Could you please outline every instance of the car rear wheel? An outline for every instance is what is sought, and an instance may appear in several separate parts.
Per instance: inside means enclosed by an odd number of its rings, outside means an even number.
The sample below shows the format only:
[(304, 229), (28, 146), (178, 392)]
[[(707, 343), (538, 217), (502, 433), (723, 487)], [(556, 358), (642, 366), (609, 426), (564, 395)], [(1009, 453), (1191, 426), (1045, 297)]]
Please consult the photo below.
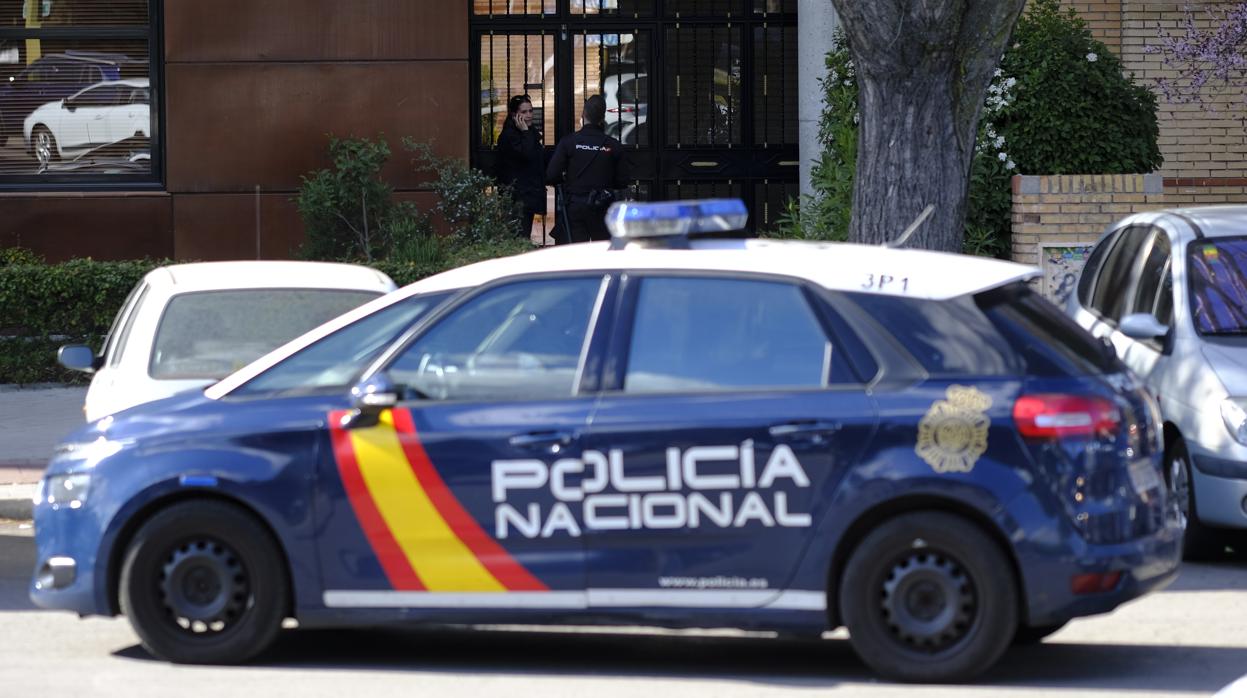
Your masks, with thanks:
[(839, 587), (839, 606), (854, 649), (864, 662), (884, 676), (896, 680), (918, 682), (948, 682), (968, 679), (992, 666), (1014, 639), (1018, 623), (1018, 592), (1011, 565), (994, 540), (975, 525), (958, 516), (940, 512), (917, 512), (900, 515), (882, 524), (863, 539), (850, 556)]
[(32, 139), (34, 156), (41, 166), (46, 166), (59, 159), (59, 155), (55, 138), (49, 130), (43, 126), (38, 126), (34, 128)]
[(155, 514), (140, 528), (127, 549), (119, 584), (121, 607), (147, 650), (158, 658), (174, 662), (211, 664), (244, 662), (265, 649), (276, 638), (288, 605), (288, 585), (281, 551), (267, 530), (252, 516), (235, 505), (217, 501), (199, 500), (177, 503)]
[(1184, 558), (1192, 561), (1212, 558), (1222, 552), (1220, 537), (1215, 530), (1210, 529), (1199, 522), (1195, 498), (1190, 457), (1182, 440), (1177, 440), (1169, 447), (1166, 459), (1166, 478), (1170, 493), (1177, 505), (1180, 522), (1184, 530)]

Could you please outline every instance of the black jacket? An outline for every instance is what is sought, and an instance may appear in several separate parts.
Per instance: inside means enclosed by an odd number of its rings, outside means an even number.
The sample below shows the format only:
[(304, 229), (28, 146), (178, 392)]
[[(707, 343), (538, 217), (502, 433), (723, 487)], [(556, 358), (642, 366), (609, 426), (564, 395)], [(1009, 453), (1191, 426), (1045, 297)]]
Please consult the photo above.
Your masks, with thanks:
[(564, 189), (568, 194), (583, 194), (596, 189), (621, 189), (627, 186), (627, 176), (623, 147), (619, 141), (605, 134), (600, 127), (589, 124), (559, 141), (546, 172), (546, 181), (551, 184), (565, 184)]
[(509, 118), (504, 126), (497, 143), (499, 181), (512, 187), (516, 200), (522, 204), (527, 211), (544, 215), (546, 211), (546, 191), (543, 179), (545, 170), (545, 154), (541, 132), (533, 126), (522, 132)]

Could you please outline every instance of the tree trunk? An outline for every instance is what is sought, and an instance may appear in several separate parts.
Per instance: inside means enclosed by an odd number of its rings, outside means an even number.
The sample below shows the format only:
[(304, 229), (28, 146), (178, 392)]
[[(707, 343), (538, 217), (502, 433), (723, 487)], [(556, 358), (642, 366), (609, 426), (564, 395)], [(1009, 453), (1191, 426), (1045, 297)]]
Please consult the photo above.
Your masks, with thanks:
[(935, 206), (933, 214), (910, 239), (906, 246), (960, 252), (964, 233), (966, 198), (978, 121), (985, 93), (1026, 0), (833, 0), (853, 55), (859, 92), (860, 125), (850, 241), (874, 244), (896, 239), (929, 203)]

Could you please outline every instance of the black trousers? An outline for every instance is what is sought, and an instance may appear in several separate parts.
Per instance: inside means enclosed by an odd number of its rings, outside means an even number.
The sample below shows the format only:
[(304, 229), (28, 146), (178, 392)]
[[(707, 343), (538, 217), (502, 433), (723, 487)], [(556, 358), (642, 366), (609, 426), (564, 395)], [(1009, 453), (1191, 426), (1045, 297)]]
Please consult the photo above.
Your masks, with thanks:
[(518, 217), (516, 229), (516, 235), (522, 239), (530, 239), (534, 220), (536, 213), (525, 208)]
[(605, 224), (605, 215), (608, 207), (595, 207), (583, 202), (572, 199), (567, 204), (568, 221), (571, 238), (570, 242), (580, 242), (604, 240), (608, 240), (610, 236)]

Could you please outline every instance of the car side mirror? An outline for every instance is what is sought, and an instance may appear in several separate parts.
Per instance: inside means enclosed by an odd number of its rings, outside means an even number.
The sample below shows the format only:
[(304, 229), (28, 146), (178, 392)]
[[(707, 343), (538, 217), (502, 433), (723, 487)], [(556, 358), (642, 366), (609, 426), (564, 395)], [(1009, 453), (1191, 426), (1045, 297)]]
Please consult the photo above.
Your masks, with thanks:
[(71, 100), (67, 99), (63, 101), (63, 105), (65, 109), (71, 112), (75, 111), (77, 107), (77, 103)]
[(85, 345), (64, 345), (59, 348), (57, 354), (57, 360), (64, 368), (90, 373), (94, 373), (102, 364), (102, 357), (96, 357), (92, 349)]
[(1148, 340), (1161, 338), (1168, 334), (1170, 328), (1162, 324), (1152, 313), (1135, 313), (1124, 316), (1119, 323), (1119, 330), (1128, 337), (1133, 339)]
[(398, 391), (388, 374), (380, 372), (351, 388), (352, 409), (342, 421), (341, 427), (347, 429), (372, 427), (378, 424), (381, 413), (396, 406), (399, 401)]

